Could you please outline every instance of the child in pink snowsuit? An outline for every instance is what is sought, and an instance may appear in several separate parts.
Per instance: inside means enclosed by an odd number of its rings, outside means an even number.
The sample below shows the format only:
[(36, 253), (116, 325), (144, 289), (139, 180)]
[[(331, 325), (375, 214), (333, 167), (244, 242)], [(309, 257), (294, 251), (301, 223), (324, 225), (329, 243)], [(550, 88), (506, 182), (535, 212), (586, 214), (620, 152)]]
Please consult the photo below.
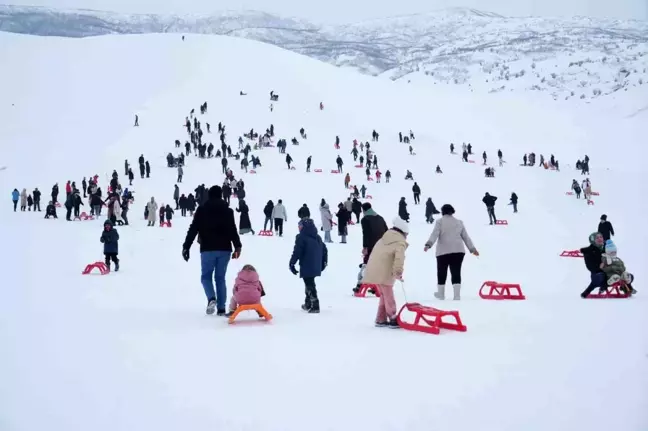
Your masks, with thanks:
[(265, 293), (256, 270), (252, 265), (246, 264), (237, 275), (234, 285), (233, 296), (230, 302), (230, 312), (234, 312), (239, 305), (245, 305), (260, 304), (261, 298)]

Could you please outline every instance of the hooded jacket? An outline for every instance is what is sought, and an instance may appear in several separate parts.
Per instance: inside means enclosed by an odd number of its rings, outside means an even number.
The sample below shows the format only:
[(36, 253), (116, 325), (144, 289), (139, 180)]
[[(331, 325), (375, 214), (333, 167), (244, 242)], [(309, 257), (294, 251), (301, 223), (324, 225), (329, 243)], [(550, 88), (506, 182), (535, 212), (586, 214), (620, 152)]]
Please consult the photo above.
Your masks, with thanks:
[(299, 262), (300, 268), (299, 272), (301, 278), (319, 277), (328, 263), (328, 255), (327, 248), (318, 234), (315, 225), (311, 219), (305, 219), (300, 222), (302, 227), (300, 232), (296, 236), (292, 255), (289, 264), (291, 267), (295, 265)]
[(256, 304), (260, 303), (263, 288), (256, 271), (248, 270), (241, 270), (235, 279), (233, 293), (234, 299), (238, 305)]
[[(104, 244), (104, 254), (118, 254), (118, 245), (119, 235), (117, 231), (113, 226), (113, 223), (109, 220), (104, 221), (104, 230), (100, 238), (100, 242)], [(105, 226), (110, 226), (110, 230), (105, 230)]]
[(210, 197), (206, 203), (198, 208), (195, 214), (187, 233), (183, 248), (189, 250), (196, 236), (200, 234), (200, 251), (232, 251), (232, 245), (236, 249), (241, 249), (242, 246), (235, 222), (233, 210), (219, 197)]
[(598, 273), (603, 272), (600, 267), (602, 260), (602, 256), (604, 252), (604, 246), (603, 244), (599, 246), (595, 243), (595, 239), (599, 232), (597, 232), (590, 234), (589, 239), (590, 245), (586, 247), (579, 249), (583, 255), (585, 264), (588, 270), (593, 273)]
[(396, 274), (402, 274), (404, 269), (405, 255), (405, 250), (409, 247), (404, 235), (400, 232), (394, 229), (389, 229), (375, 245), (367, 263), (364, 274), (363, 283), (368, 284), (393, 285), (396, 279)]
[(464, 226), (463, 222), (451, 215), (444, 215), (435, 224), (433, 231), (425, 245), (430, 248), (437, 242), (436, 252), (436, 256), (440, 256), (453, 253), (465, 253), (464, 243), (471, 253), (474, 253), (476, 249)]
[(287, 222), (287, 213), (285, 208), (283, 204), (281, 203), (277, 203), (272, 210), (272, 218), (277, 219), (282, 219)]
[(333, 220), (331, 212), (327, 203), (324, 204), (324, 205), (320, 207), (321, 220), (322, 226), (323, 231), (328, 232), (332, 230), (332, 220)]

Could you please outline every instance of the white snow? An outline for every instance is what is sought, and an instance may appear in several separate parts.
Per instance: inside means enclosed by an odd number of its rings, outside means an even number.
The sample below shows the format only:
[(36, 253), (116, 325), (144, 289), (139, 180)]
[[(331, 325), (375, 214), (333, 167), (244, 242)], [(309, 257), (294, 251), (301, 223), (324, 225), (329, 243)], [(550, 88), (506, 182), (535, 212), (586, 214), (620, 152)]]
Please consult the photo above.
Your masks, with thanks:
[[(642, 177), (648, 122), (646, 87), (594, 105), (556, 104), (527, 93), (477, 95), (452, 87), (434, 88), (368, 77), (254, 41), (216, 36), (193, 36), (183, 43), (177, 35), (108, 36), (83, 39), (42, 38), (0, 33), (0, 146), (0, 188), (6, 199), (0, 207), (0, 234), (4, 247), (0, 293), (0, 429), (6, 431), (40, 430), (252, 430), (257, 431), (386, 430), (616, 430), (637, 431), (648, 429), (648, 364), (645, 205), (646, 187)], [(256, 265), (268, 295), (262, 301), (275, 320), (268, 324), (241, 321), (230, 327), (224, 318), (204, 316), (205, 299), (200, 282), (198, 245), (187, 264), (179, 255), (189, 221), (176, 214), (173, 229), (147, 228), (143, 216), (144, 203), (153, 195), (158, 202), (171, 202), (176, 172), (164, 162), (176, 139), (186, 140), (183, 118), (206, 100), (210, 111), (201, 122), (226, 124), (229, 144), (252, 127), (261, 132), (273, 122), (277, 136), (290, 140), (303, 125), (309, 139), (289, 148), (298, 169), (290, 172), (275, 148), (258, 151), (263, 167), (245, 177), (254, 229), (262, 228), (264, 203), (282, 198), (289, 212), (285, 238), (244, 235), (242, 259), (229, 263), (228, 288), (243, 263)], [(460, 312), (468, 332), (436, 335), (373, 328), (377, 300), (351, 297), (361, 256), (361, 227), (350, 227), (349, 245), (329, 245), (329, 267), (317, 282), (322, 308), (320, 316), (302, 313), (303, 283), (288, 270), (298, 207), (307, 202), (319, 227), (319, 200), (324, 197), (333, 207), (347, 196), (342, 176), (328, 173), (335, 163), (334, 138), (340, 135), (345, 166), (360, 187), (364, 170), (352, 168), (352, 139), (367, 141), (374, 127), (382, 136), (375, 148), (381, 171), (392, 170), (391, 184), (367, 183), (374, 207), (389, 223), (397, 212), (397, 199), (406, 196), (412, 218), (404, 277), (408, 300)], [(141, 153), (152, 162), (151, 179), (133, 181), (136, 200), (130, 211), (131, 226), (119, 228), (122, 271), (104, 276), (81, 276), (85, 264), (102, 259), (101, 221), (66, 222), (60, 209), (58, 221), (42, 219), (43, 214), (11, 212), (10, 191), (40, 187), (45, 205), (52, 186), (99, 173), (104, 191), (113, 168), (123, 177), (124, 158), (134, 164)], [(482, 256), (466, 258), (461, 302), (434, 300), (436, 274), (434, 254), (422, 250), (432, 227), (424, 222), (424, 205), (413, 206), (410, 183), (402, 180), (408, 167), (423, 190), (423, 198), (454, 205)], [(583, 300), (578, 296), (590, 280), (582, 260), (558, 257), (561, 251), (583, 247), (604, 212), (614, 224), (619, 255), (636, 278), (637, 297), (626, 300)], [(181, 192), (223, 182), (219, 160), (202, 160), (188, 156)], [(593, 207), (565, 195), (573, 178), (582, 179), (572, 165), (587, 153), (591, 158), (591, 184), (600, 194)], [(520, 283), (527, 301), (482, 301), (476, 293), (485, 280)], [(561, 160), (561, 173), (519, 166), (523, 153), (532, 151)], [(490, 227), (481, 198), (486, 191), (499, 197), (496, 212), (510, 225)], [(484, 178), (480, 157), (484, 149), (493, 163), (500, 148), (507, 163), (492, 180)], [(451, 141), (460, 149), (462, 141), (473, 143), (476, 164), (463, 164), (447, 150)], [(416, 133), (414, 158), (397, 139), (398, 131)], [(513, 190), (520, 198), (518, 215), (506, 205)], [(308, 154), (322, 174), (303, 172)], [(270, 113), (269, 90), (281, 95)], [(402, 290), (396, 287), (398, 306), (405, 302)], [(131, 127), (136, 112), (142, 127)], [(438, 163), (445, 174), (433, 174)]]

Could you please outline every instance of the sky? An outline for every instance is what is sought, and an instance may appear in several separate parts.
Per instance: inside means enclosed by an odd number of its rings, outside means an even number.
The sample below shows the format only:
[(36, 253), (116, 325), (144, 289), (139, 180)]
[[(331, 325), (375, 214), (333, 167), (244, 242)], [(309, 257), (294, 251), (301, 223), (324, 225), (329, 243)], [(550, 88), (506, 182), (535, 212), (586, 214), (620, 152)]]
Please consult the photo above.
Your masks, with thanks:
[(259, 10), (282, 15), (302, 18), (321, 23), (345, 23), (389, 16), (426, 12), (448, 7), (468, 7), (510, 16), (525, 16), (529, 15), (548, 16), (568, 16), (581, 15), (602, 18), (612, 18), (648, 20), (648, 0), (485, 0), (389, 0), (385, 1), (365, 0), (328, 0), (324, 2), (297, 0), (107, 0), (4, 0), (11, 4), (71, 8), (83, 8), (132, 13), (207, 13), (222, 10), (235, 10), (246, 9)]

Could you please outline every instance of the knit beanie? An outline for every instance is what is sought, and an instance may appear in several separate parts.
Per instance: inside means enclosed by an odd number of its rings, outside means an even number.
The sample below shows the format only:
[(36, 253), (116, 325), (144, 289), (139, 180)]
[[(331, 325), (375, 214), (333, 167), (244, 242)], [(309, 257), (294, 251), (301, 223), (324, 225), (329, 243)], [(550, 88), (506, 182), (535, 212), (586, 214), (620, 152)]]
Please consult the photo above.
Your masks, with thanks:
[(405, 234), (409, 234), (409, 225), (406, 221), (399, 217), (395, 217), (392, 222), (394, 228), (398, 229), (399, 230)]
[(608, 253), (616, 253), (617, 251), (617, 250), (616, 246), (612, 240), (607, 240), (605, 243), (605, 252)]

